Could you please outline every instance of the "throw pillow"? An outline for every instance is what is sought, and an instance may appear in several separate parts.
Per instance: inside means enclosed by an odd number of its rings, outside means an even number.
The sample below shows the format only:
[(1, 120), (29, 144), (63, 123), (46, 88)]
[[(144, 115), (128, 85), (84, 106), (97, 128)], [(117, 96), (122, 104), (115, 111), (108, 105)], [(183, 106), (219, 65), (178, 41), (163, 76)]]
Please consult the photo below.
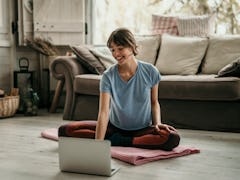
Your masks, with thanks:
[(150, 63), (154, 65), (155, 65), (158, 52), (160, 45), (161, 40), (161, 36), (159, 35), (155, 35), (157, 36), (136, 36), (136, 40), (138, 53), (136, 56), (137, 59)]
[(156, 66), (158, 69), (162, 74), (175, 75), (192, 75), (197, 73), (201, 62), (207, 48), (208, 43), (208, 39), (206, 38), (194, 37), (185, 37), (173, 36), (165, 34), (162, 37), (162, 41), (159, 56), (156, 63)]
[(178, 35), (177, 20), (177, 16), (173, 16), (159, 15), (153, 14), (152, 17), (152, 34), (154, 34), (154, 35), (167, 33), (173, 35)]
[(111, 52), (108, 47), (93, 47), (95, 48), (91, 48), (89, 49), (91, 53), (97, 57), (99, 59), (106, 69), (108, 68), (117, 62), (114, 57), (113, 57)]
[(102, 63), (90, 52), (87, 46), (83, 46), (84, 45), (80, 46), (70, 46), (70, 47), (75, 55), (76, 55), (80, 63), (85, 67), (91, 72), (95, 74), (102, 74), (105, 70), (106, 69)]
[(229, 64), (225, 66), (218, 72), (218, 76), (216, 77), (226, 77), (231, 76), (236, 77), (240, 77), (240, 58), (239, 56), (236, 60)]
[(209, 40), (209, 44), (207, 52), (204, 60), (202, 66), (202, 73), (207, 74), (217, 74), (220, 69), (221, 69), (228, 64), (232, 62), (233, 59), (240, 56), (240, 35), (226, 35), (222, 36), (216, 35), (215, 36), (211, 36)]
[(179, 36), (195, 36), (206, 37), (213, 33), (214, 27), (214, 16), (207, 15), (203, 15), (201, 16), (179, 16), (177, 24), (179, 33)]

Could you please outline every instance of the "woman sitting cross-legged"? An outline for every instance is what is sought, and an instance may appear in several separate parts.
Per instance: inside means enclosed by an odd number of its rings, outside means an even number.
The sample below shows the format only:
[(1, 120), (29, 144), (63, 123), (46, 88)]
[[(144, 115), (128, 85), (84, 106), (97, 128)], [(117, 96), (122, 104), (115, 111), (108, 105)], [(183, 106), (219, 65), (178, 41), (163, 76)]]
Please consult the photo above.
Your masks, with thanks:
[(137, 47), (135, 39), (132, 33), (128, 29), (120, 28), (112, 32), (108, 40), (107, 45), (111, 51), (113, 56), (118, 62), (105, 71), (100, 82), (99, 112), (97, 121), (79, 121), (70, 123), (63, 125), (59, 128), (59, 136), (68, 136), (86, 138), (93, 138), (101, 140), (106, 139), (111, 141), (112, 146), (125, 146), (138, 147), (150, 149), (154, 149), (171, 150), (179, 145), (180, 137), (175, 128), (169, 125), (161, 123), (161, 119), (160, 106), (158, 100), (158, 85), (161, 78), (159, 71), (151, 64), (138, 60), (134, 57), (137, 55)]

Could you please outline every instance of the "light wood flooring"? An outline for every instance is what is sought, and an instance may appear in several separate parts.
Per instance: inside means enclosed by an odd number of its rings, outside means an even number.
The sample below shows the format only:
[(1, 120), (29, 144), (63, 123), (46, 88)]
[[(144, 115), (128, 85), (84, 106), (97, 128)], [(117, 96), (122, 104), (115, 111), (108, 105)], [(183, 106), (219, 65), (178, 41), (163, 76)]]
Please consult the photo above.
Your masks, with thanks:
[(46, 111), (41, 111), (38, 116), (30, 117), (26, 117), (22, 115), (16, 115), (15, 117), (4, 119), (0, 119), (0, 179), (5, 180), (67, 180), (84, 179), (88, 180), (93, 179), (133, 180), (209, 180), (236, 180), (240, 178), (240, 134), (233, 133), (213, 132), (205, 131), (187, 130), (179, 129), (182, 138), (181, 145), (190, 145), (200, 149), (201, 153), (182, 157), (158, 161), (139, 166), (134, 166), (114, 159), (113, 161), (118, 164), (121, 168), (113, 177), (104, 177), (71, 173), (64, 173), (59, 171), (58, 158), (58, 142), (49, 140), (40, 137), (41, 131), (50, 128), (55, 128), (67, 122), (62, 120), (62, 113), (51, 114)]

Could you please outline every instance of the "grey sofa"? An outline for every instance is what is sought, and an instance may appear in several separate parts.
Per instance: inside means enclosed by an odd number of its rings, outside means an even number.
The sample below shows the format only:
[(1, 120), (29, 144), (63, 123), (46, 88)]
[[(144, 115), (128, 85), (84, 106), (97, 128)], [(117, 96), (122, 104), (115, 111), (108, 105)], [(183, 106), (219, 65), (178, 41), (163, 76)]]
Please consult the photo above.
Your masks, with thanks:
[[(222, 73), (221, 69), (227, 65), (232, 63), (237, 57), (240, 57), (240, 36), (231, 36), (221, 37), (215, 36), (207, 38), (184, 37), (177, 37), (163, 36), (161, 37), (148, 37), (138, 40), (139, 48), (143, 53), (138, 55), (139, 59), (147, 61), (154, 64), (159, 70), (162, 76), (159, 86), (159, 101), (161, 108), (162, 121), (180, 128), (221, 131), (240, 132), (240, 78), (231, 76), (221, 77), (216, 75)], [(69, 56), (58, 56), (50, 65), (50, 69), (53, 76), (59, 80), (65, 81), (66, 89), (66, 96), (63, 117), (66, 120), (96, 120), (98, 113), (99, 85), (101, 74), (107, 67), (100, 54), (93, 53), (89, 47), (81, 46), (77, 47), (72, 47), (77, 56), (67, 57)], [(100, 64), (95, 64), (90, 67), (88, 63), (94, 60)], [(190, 68), (188, 64), (192, 64)]]

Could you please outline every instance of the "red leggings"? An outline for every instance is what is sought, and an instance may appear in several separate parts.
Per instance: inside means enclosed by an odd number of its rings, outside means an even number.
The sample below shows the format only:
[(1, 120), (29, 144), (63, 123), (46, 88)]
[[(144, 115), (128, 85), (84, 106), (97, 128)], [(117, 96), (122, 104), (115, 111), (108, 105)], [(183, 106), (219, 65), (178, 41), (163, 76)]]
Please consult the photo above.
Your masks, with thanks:
[[(178, 146), (180, 140), (180, 136), (174, 131), (169, 132), (165, 130), (160, 130), (160, 132), (156, 131), (154, 127), (149, 127), (142, 129), (138, 130), (130, 131), (123, 130), (116, 127), (109, 123), (107, 129), (106, 133), (105, 138), (111, 141), (112, 146), (126, 146), (139, 147), (149, 149), (154, 149), (171, 150), (177, 146)], [(96, 121), (76, 121), (60, 126), (58, 132), (58, 136), (76, 137), (85, 138), (95, 138)]]

